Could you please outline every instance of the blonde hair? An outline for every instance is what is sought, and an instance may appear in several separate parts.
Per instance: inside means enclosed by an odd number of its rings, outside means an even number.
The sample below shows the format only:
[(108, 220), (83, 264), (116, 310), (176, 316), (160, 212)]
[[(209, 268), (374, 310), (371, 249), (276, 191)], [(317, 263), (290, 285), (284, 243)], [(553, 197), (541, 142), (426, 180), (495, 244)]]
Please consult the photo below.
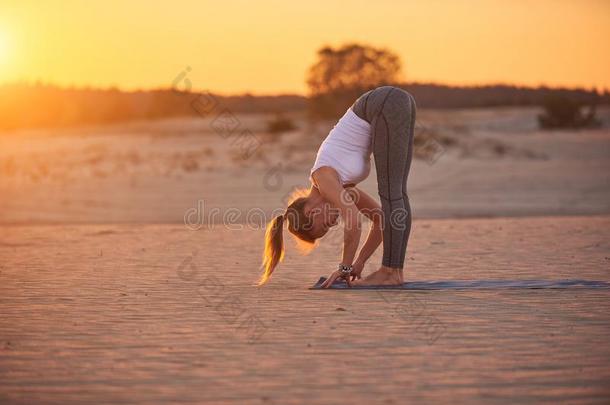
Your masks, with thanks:
[(316, 245), (316, 239), (311, 236), (309, 232), (311, 226), (310, 219), (305, 215), (304, 208), (307, 198), (307, 189), (299, 188), (291, 193), (288, 200), (288, 207), (284, 213), (273, 218), (267, 225), (265, 235), (265, 243), (262, 260), (262, 264), (263, 272), (258, 283), (259, 287), (268, 281), (277, 265), (283, 260), (284, 256), (283, 225), (286, 221), (288, 224), (288, 229), (295, 238), (299, 251), (304, 254), (308, 254)]

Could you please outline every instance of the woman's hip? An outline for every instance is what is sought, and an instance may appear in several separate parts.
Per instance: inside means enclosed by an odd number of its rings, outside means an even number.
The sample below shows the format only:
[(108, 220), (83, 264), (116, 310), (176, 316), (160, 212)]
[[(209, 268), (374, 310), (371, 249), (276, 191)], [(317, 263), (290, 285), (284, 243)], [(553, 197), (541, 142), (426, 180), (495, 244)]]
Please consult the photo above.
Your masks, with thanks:
[(355, 114), (366, 121), (370, 124), (373, 124), (382, 112), (386, 117), (403, 114), (411, 115), (411, 113), (415, 108), (415, 100), (411, 94), (400, 88), (393, 86), (382, 86), (371, 90), (361, 95), (354, 103), (351, 107)]

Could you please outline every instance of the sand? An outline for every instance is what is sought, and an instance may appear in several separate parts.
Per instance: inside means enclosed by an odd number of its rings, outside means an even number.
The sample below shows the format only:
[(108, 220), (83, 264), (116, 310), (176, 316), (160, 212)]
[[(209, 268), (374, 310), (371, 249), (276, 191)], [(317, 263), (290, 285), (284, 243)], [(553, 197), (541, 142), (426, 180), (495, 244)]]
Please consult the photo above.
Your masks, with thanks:
[[(268, 217), (274, 209), (283, 208), (284, 197), (292, 188), (309, 186), (308, 173), (315, 158), (316, 149), (332, 122), (313, 127), (297, 119), (300, 130), (274, 138), (262, 133), (266, 116), (242, 117), (243, 125), (259, 143), (248, 142), (236, 135), (226, 137), (216, 133), (208, 120), (172, 120), (123, 126), (65, 130), (25, 131), (0, 135), (0, 223), (181, 223), (186, 211), (202, 200), (207, 208), (225, 211), (231, 208), (241, 212), (243, 222), (250, 208), (262, 209)], [(457, 145), (445, 146), (429, 160), (415, 159), (410, 173), (409, 190), (414, 213), (419, 218), (439, 218), (507, 216), (610, 214), (610, 130), (541, 132), (531, 127), (535, 109), (501, 109), (477, 111), (421, 111), (418, 126), (437, 139), (451, 138)], [(374, 167), (371, 175), (361, 186), (376, 196)], [(610, 116), (610, 108), (599, 113)]]
[[(418, 292), (338, 291), (310, 291), (305, 288), (331, 269), (338, 256), (335, 243), (322, 244), (308, 256), (297, 255), (291, 242), (288, 255), (269, 284), (262, 288), (253, 287), (261, 242), (261, 231), (215, 228), (192, 231), (178, 225), (53, 225), (45, 226), (6, 226), (0, 245), (0, 306), (3, 315), (0, 324), (0, 398), (2, 403), (273, 403), (402, 403), (406, 400), (496, 403), (534, 402), (601, 403), (610, 399), (610, 290), (519, 290)], [(544, 279), (579, 278), (610, 281), (610, 216), (598, 217), (572, 217), (420, 220), (416, 222), (408, 258), (407, 277), (413, 280), (498, 279)], [(376, 254), (366, 271), (373, 269), (380, 259)]]
[[(255, 210), (268, 218), (295, 185), (307, 185), (307, 171), (329, 123), (311, 126), (299, 120), (299, 130), (275, 138), (264, 134), (264, 115), (240, 118), (261, 140), (261, 147), (249, 157), (242, 157), (243, 145), (215, 134), (208, 121), (176, 120), (92, 128), (19, 132), (0, 135), (0, 403), (251, 403), (255, 404), (452, 402), (457, 403), (610, 403), (610, 290), (376, 291), (311, 291), (306, 288), (334, 269), (340, 254), (341, 235), (331, 232), (309, 256), (300, 256), (289, 238), (286, 258), (268, 285), (257, 288), (263, 229), (244, 215)], [(534, 109), (496, 109), (490, 110), (422, 111), (420, 125), (442, 145), (441, 153), (414, 161), (409, 186), (415, 218), (407, 255), (406, 279), (426, 281), (458, 280), (579, 279), (610, 281), (610, 130), (541, 132), (536, 129)], [(204, 214), (213, 209), (241, 214), (230, 218), (198, 216), (186, 226), (183, 218), (201, 202)], [(374, 270), (381, 260), (378, 250), (364, 272)], [(361, 186), (375, 195), (374, 174)]]

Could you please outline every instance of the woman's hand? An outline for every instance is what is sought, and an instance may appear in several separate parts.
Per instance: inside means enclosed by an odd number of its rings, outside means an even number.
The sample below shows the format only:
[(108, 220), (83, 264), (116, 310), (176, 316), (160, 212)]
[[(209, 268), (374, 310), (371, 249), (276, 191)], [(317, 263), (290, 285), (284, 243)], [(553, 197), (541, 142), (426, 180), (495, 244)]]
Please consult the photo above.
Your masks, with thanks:
[(334, 282), (336, 280), (340, 278), (343, 278), (346, 282), (349, 287), (351, 287), (350, 274), (344, 274), (339, 270), (334, 271), (321, 286), (321, 288), (329, 288)]
[(364, 263), (359, 261), (355, 261), (352, 267), (352, 271), (350, 275), (351, 277), (351, 281), (358, 280), (356, 279), (360, 279), (363, 277), (361, 275), (364, 268)]

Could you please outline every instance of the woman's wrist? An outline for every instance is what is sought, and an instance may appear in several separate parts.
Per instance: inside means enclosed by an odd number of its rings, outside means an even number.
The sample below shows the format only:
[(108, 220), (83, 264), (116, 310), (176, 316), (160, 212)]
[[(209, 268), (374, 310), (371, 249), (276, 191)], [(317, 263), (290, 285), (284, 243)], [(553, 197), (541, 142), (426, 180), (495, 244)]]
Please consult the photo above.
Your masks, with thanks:
[(341, 274), (346, 275), (351, 274), (353, 267), (352, 265), (347, 265), (343, 263), (342, 263), (338, 265), (338, 270)]

